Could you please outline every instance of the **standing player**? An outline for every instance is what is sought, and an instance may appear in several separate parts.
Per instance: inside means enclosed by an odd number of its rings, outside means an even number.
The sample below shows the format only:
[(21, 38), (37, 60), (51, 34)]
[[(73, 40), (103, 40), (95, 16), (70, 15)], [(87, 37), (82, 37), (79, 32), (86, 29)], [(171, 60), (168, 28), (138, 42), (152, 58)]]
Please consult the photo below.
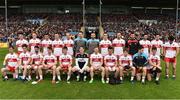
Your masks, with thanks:
[(138, 52), (138, 48), (139, 44), (138, 39), (137, 41), (136, 37), (134, 33), (131, 33), (130, 36), (129, 40), (126, 42), (126, 46), (129, 50), (129, 54), (132, 55), (133, 55)]
[(72, 62), (72, 56), (67, 53), (68, 48), (66, 47), (63, 48), (63, 53), (60, 57), (59, 60), (60, 64), (59, 67), (56, 68), (57, 75), (58, 81), (57, 83), (59, 83), (59, 81), (61, 81), (60, 73), (61, 69), (63, 72), (67, 72), (67, 83), (70, 83), (70, 81), (69, 81), (71, 76)]
[(31, 70), (30, 65), (31, 59), (30, 54), (27, 49), (29, 49), (26, 47), (29, 47), (25, 44), (22, 45), (23, 51), (19, 56), (20, 62), (20, 69), (24, 70), (23, 71), (23, 77), (22, 78), (24, 82), (27, 75), (28, 72), (28, 79), (31, 80), (31, 74), (30, 76), (31, 73), (30, 68)]
[(157, 48), (156, 47), (152, 47), (152, 53), (149, 57), (149, 61), (150, 67), (152, 69), (148, 70), (147, 77), (147, 78), (150, 82), (151, 80), (152, 73), (155, 73), (156, 74), (156, 78), (155, 83), (158, 84), (159, 84), (159, 80), (161, 73), (162, 68), (161, 67), (160, 62), (161, 64), (160, 57), (161, 56), (157, 55)]
[[(40, 76), (44, 76), (43, 75), (42, 72), (43, 69), (47, 71), (52, 71), (53, 78), (52, 79), (52, 83), (54, 84), (55, 83), (56, 75), (56, 67), (57, 61), (56, 57), (52, 54), (52, 48), (50, 47), (46, 48), (48, 49), (48, 54), (44, 56), (43, 61), (43, 66), (41, 67), (39, 67), (39, 72)], [(42, 81), (43, 79), (43, 77), (39, 79), (41, 80), (38, 81)]]
[(47, 55), (48, 54), (48, 50), (47, 50), (49, 46), (52, 46), (52, 41), (50, 39), (48, 34), (46, 34), (44, 35), (44, 39), (41, 44), (41, 45), (43, 49), (43, 55)]
[(19, 66), (18, 59), (19, 61), (18, 56), (15, 52), (14, 54), (14, 47), (10, 46), (9, 48), (9, 52), (10, 53), (6, 54), (3, 64), (4, 68), (1, 68), (1, 70), (4, 80), (8, 80), (8, 76), (7, 76), (6, 72), (10, 72), (13, 73), (13, 78), (16, 80), (18, 77), (18, 64)]
[(164, 51), (165, 60), (164, 58), (166, 65), (166, 77), (168, 80), (169, 76), (169, 67), (171, 63), (173, 66), (173, 74), (172, 72), (173, 76), (172, 76), (174, 80), (176, 77), (176, 65), (177, 63), (176, 62), (179, 51), (179, 47), (177, 43), (174, 41), (174, 37), (173, 36), (169, 36), (169, 41), (164, 44), (164, 48), (163, 53)]
[(117, 65), (117, 58), (113, 53), (113, 47), (108, 47), (108, 55), (105, 56), (104, 59), (105, 70), (106, 78), (106, 83), (109, 83), (109, 76), (110, 72), (115, 72), (114, 78), (115, 76), (116, 80), (119, 73), (119, 69)]
[(95, 33), (91, 33), (91, 40), (90, 38), (87, 42), (88, 53), (91, 54), (93, 53), (94, 49), (94, 48), (99, 47), (99, 39), (96, 39), (96, 34)]
[(160, 38), (159, 34), (157, 34), (154, 40), (151, 41), (151, 53), (152, 51), (152, 47), (156, 47), (157, 49), (157, 53), (156, 51), (157, 55), (161, 56), (159, 55), (161, 55), (161, 50), (163, 45), (163, 41), (160, 40)]
[(141, 80), (142, 84), (145, 84), (145, 80), (147, 72), (148, 57), (144, 52), (143, 48), (144, 47), (140, 46), (138, 48), (138, 54), (137, 52), (134, 56), (133, 54), (133, 64), (135, 65), (132, 65), (136, 67), (136, 75), (137, 81), (140, 81), (141, 79), (141, 75), (142, 77), (142, 82)]
[[(33, 69), (35, 72), (36, 73), (36, 80), (38, 80), (39, 77), (40, 77), (40, 79), (42, 79), (42, 75), (38, 75), (39, 74), (39, 67), (42, 67), (42, 60), (43, 60), (43, 55), (40, 52), (39, 46), (36, 46), (34, 47), (35, 53), (31, 55), (31, 69)], [(38, 77), (38, 76), (40, 76)]]
[(134, 66), (133, 68), (132, 57), (132, 56), (128, 54), (128, 50), (126, 49), (125, 48), (123, 52), (125, 52), (119, 57), (119, 61), (120, 75), (120, 83), (123, 83), (123, 79), (124, 73), (122, 72), (126, 71), (130, 71), (131, 73), (131, 79), (130, 80), (133, 85), (134, 81), (134, 78), (136, 69), (135, 68)]
[(74, 53), (73, 52), (74, 42), (71, 38), (71, 37), (70, 33), (66, 33), (67, 40), (66, 38), (63, 42), (65, 47), (69, 48), (68, 49), (67, 53), (72, 56), (73, 56)]
[(143, 46), (144, 50), (144, 53), (148, 56), (149, 56), (150, 46), (151, 48), (151, 43), (148, 39), (147, 41), (148, 35), (146, 34), (144, 34), (144, 39), (139, 41), (140, 45)]
[(105, 68), (102, 66), (103, 62), (103, 57), (99, 52), (99, 50), (97, 46), (95, 49), (94, 47), (94, 52), (95, 53), (91, 54), (90, 59), (90, 63), (91, 67), (90, 68), (90, 72), (91, 80), (88, 82), (91, 83), (93, 82), (94, 73), (96, 72), (100, 72), (99, 71), (101, 72), (101, 76), (102, 76), (101, 80), (103, 84), (105, 83), (104, 79), (105, 75)]
[(37, 38), (37, 34), (36, 33), (32, 33), (32, 39), (30, 39), (29, 44), (30, 49), (30, 53), (33, 54), (35, 53), (35, 48), (33, 47), (38, 46), (40, 46), (41, 42), (41, 40)]
[(53, 53), (57, 58), (57, 60), (59, 60), (59, 56), (62, 55), (62, 49), (64, 45), (62, 40), (60, 40), (60, 38), (59, 34), (56, 34), (54, 35), (55, 39), (56, 40), (52, 41), (52, 46), (54, 50), (54, 53)]
[(74, 48), (75, 54), (78, 53), (80, 47), (86, 48), (87, 43), (87, 39), (85, 38), (84, 37), (83, 32), (79, 32), (78, 35), (78, 36), (74, 41), (74, 46), (75, 44)]
[(76, 79), (77, 77), (77, 81), (79, 81), (80, 77), (80, 75), (83, 75), (84, 76), (83, 80), (86, 81), (87, 76), (87, 72), (89, 72), (88, 62), (89, 60), (88, 53), (87, 55), (84, 51), (84, 48), (82, 47), (79, 48), (79, 52), (80, 53), (76, 54), (75, 65), (72, 69), (73, 72), (76, 72), (77, 76)]
[(29, 45), (28, 41), (24, 39), (24, 38), (23, 34), (19, 34), (19, 40), (16, 41), (16, 44), (18, 55), (23, 52), (22, 44), (23, 45), (24, 44)]
[(119, 57), (119, 56), (123, 54), (123, 49), (125, 45), (125, 41), (126, 40), (122, 39), (122, 37), (121, 33), (117, 33), (117, 38), (112, 41), (112, 45), (114, 48), (114, 54)]
[(109, 48), (112, 44), (110, 40), (108, 40), (108, 34), (104, 34), (103, 36), (103, 40), (101, 40), (99, 45), (100, 47), (101, 53), (103, 57), (107, 55), (108, 53), (108, 46)]

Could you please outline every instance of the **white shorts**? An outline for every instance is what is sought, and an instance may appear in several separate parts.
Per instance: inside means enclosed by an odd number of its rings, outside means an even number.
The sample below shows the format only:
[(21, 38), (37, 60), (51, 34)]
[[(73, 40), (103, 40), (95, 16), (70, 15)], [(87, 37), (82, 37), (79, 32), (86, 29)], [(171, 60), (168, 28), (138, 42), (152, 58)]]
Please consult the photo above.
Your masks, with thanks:
[(116, 71), (116, 67), (108, 67), (108, 71)]

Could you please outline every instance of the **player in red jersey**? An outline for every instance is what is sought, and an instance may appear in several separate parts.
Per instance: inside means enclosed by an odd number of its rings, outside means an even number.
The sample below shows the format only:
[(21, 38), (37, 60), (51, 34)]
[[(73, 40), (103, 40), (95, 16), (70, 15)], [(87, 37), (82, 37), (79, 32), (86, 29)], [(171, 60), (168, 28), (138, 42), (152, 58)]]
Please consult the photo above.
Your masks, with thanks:
[(67, 83), (70, 83), (70, 81), (69, 81), (71, 76), (72, 62), (72, 56), (67, 53), (68, 48), (66, 47), (64, 47), (62, 51), (64, 53), (60, 56), (59, 61), (59, 65), (60, 63), (59, 67), (56, 68), (57, 76), (58, 79), (57, 84), (59, 80), (60, 81), (61, 81), (60, 72), (61, 71), (65, 72), (66, 74), (67, 72)]
[[(42, 76), (44, 75), (42, 74), (42, 70), (51, 71), (52, 71), (53, 76), (52, 81), (53, 85), (55, 83), (56, 75), (56, 67), (57, 61), (56, 57), (52, 54), (52, 47), (48, 47), (47, 50), (48, 50), (48, 54), (44, 56), (43, 61), (43, 66), (41, 67), (39, 67), (39, 75)], [(42, 81), (43, 79), (43, 77), (42, 78), (41, 77), (39, 81)]]
[(179, 47), (177, 43), (174, 41), (174, 37), (172, 36), (170, 36), (169, 39), (169, 41), (165, 43), (163, 47), (165, 47), (163, 49), (163, 53), (165, 57), (165, 59), (164, 59), (166, 63), (166, 77), (168, 80), (169, 76), (169, 69), (171, 63), (173, 66), (173, 74), (172, 78), (175, 79), (176, 77), (176, 66), (177, 62), (176, 62), (179, 51)]
[(19, 62), (18, 56), (15, 52), (14, 54), (14, 47), (10, 46), (9, 48), (9, 52), (10, 53), (6, 54), (3, 64), (3, 66), (5, 67), (1, 68), (1, 70), (4, 80), (8, 80), (8, 76), (7, 76), (6, 72), (10, 72), (13, 73), (13, 78), (16, 79), (18, 78), (18, 67), (19, 65), (18, 60)]
[(30, 68), (31, 70), (30, 63), (31, 59), (30, 54), (28, 51), (28, 47), (25, 43), (23, 46), (22, 44), (23, 51), (19, 56), (20, 61), (20, 65), (19, 68), (23, 70), (23, 78), (22, 76), (23, 81), (27, 80), (25, 79), (27, 75), (28, 72), (28, 79), (31, 80), (31, 74), (30, 76), (31, 73)]
[(18, 53), (18, 55), (23, 52), (23, 50), (22, 45), (25, 44), (28, 46), (29, 44), (27, 40), (25, 39), (24, 38), (23, 34), (19, 34), (19, 40), (16, 41), (16, 46)]
[(105, 75), (105, 68), (102, 66), (103, 62), (103, 57), (99, 52), (99, 50), (97, 46), (95, 49), (94, 47), (94, 52), (95, 53), (91, 54), (90, 59), (90, 63), (91, 67), (90, 68), (90, 72), (91, 80), (88, 82), (91, 83), (93, 82), (93, 78), (95, 73), (100, 71), (101, 72), (101, 76), (102, 78), (101, 79), (102, 83), (105, 83), (104, 79)]
[(148, 69), (147, 74), (147, 78), (150, 82), (152, 80), (151, 76), (152, 78), (152, 75), (156, 75), (156, 78), (155, 83), (158, 84), (159, 84), (159, 79), (161, 74), (161, 70), (162, 70), (160, 63), (161, 65), (160, 57), (161, 56), (157, 55), (157, 48), (156, 47), (152, 47), (152, 53), (149, 57), (149, 59), (150, 69)]
[(109, 73), (111, 72), (115, 72), (114, 78), (115, 77), (116, 79), (119, 73), (119, 67), (117, 65), (117, 58), (113, 53), (113, 47), (108, 47), (108, 55), (105, 56), (104, 59), (105, 70), (106, 76), (106, 83), (109, 83)]
[(31, 55), (31, 69), (35, 71), (36, 75), (36, 79), (37, 81), (39, 77), (38, 77), (39, 75), (41, 80), (42, 78), (42, 76), (37, 74), (39, 74), (38, 70), (40, 66), (41, 68), (42, 66), (42, 64), (43, 56), (40, 52), (39, 46), (36, 46), (34, 47), (35, 53)]
[(126, 49), (123, 50), (124, 53), (119, 57), (119, 61), (120, 75), (120, 83), (123, 83), (123, 79), (124, 73), (122, 72), (126, 71), (126, 72), (130, 71), (131, 73), (131, 79), (130, 80), (133, 85), (134, 81), (134, 78), (136, 69), (135, 68), (134, 66), (133, 68), (132, 57), (129, 53), (128, 55), (128, 50)]
[(35, 53), (35, 48), (33, 47), (38, 46), (40, 47), (41, 41), (38, 37), (37, 39), (37, 34), (36, 33), (32, 33), (32, 39), (29, 40), (29, 43), (30, 53), (33, 54)]

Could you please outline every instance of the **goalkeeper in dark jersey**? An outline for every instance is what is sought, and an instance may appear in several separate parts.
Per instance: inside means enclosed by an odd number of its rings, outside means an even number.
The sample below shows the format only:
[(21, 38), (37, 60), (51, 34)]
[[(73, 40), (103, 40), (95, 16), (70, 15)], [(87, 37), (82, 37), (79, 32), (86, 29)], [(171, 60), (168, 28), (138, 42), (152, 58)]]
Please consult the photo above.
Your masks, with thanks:
[(76, 79), (77, 77), (77, 81), (79, 81), (80, 77), (80, 76), (84, 76), (83, 79), (85, 81), (86, 81), (87, 75), (86, 76), (87, 72), (89, 72), (88, 62), (89, 60), (88, 53), (87, 55), (84, 51), (84, 48), (82, 47), (79, 48), (79, 52), (80, 53), (76, 54), (75, 65), (72, 70), (74, 73), (75, 71), (77, 75)]
[(133, 57), (133, 66), (137, 67), (136, 68), (136, 73), (137, 71), (136, 76), (137, 80), (140, 81), (141, 79), (141, 75), (142, 77), (142, 82), (141, 80), (142, 84), (145, 84), (145, 80), (147, 71), (147, 67), (146, 67), (148, 63), (148, 56), (144, 53), (143, 52), (144, 50), (142, 46), (139, 46), (138, 49), (138, 53), (136, 53)]

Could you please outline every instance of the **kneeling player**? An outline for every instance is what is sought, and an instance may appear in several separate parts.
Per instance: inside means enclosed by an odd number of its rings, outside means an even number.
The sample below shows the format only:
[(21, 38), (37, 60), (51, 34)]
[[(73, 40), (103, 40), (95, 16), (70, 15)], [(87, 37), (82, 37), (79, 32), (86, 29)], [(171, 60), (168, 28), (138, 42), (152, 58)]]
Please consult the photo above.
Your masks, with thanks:
[(97, 72), (101, 71), (102, 80), (101, 78), (102, 83), (105, 83), (104, 79), (105, 73), (105, 69), (106, 68), (102, 67), (103, 61), (103, 57), (99, 52), (99, 50), (98, 47), (94, 48), (94, 52), (95, 53), (91, 54), (90, 59), (90, 63), (91, 67), (90, 68), (90, 72), (91, 80), (88, 82), (91, 83), (93, 82), (93, 77), (95, 72)]
[[(43, 63), (43, 67), (39, 67), (39, 72), (40, 76), (44, 75), (42, 73), (42, 69), (46, 70), (47, 71), (52, 71), (53, 76), (52, 81), (53, 85), (55, 83), (56, 73), (56, 66), (57, 62), (56, 58), (52, 53), (52, 48), (50, 47), (48, 47), (48, 54), (44, 56)], [(41, 78), (40, 81), (42, 80)]]
[(70, 83), (70, 80), (69, 82), (71, 75), (72, 63), (72, 59), (71, 55), (67, 54), (68, 47), (67, 49), (67, 47), (63, 47), (63, 51), (62, 49), (63, 55), (61, 55), (59, 59), (60, 65), (60, 66), (56, 68), (57, 75), (58, 81), (61, 81), (60, 73), (60, 69), (61, 70), (67, 73), (67, 83)]
[(113, 53), (113, 47), (108, 47), (108, 55), (105, 56), (104, 59), (105, 70), (106, 78), (106, 83), (109, 83), (109, 73), (111, 72), (115, 72), (115, 76), (114, 76), (117, 80), (117, 77), (119, 73), (119, 69), (117, 65), (117, 58)]
[(143, 51), (143, 47), (141, 46), (139, 46), (138, 51), (139, 52), (134, 55), (133, 56), (133, 63), (136, 68), (136, 77), (139, 82), (141, 79), (141, 75), (142, 77), (142, 82), (141, 80), (142, 84), (145, 84), (145, 80), (147, 72), (147, 68), (148, 58), (146, 54), (142, 52), (145, 52)]
[[(42, 79), (42, 75), (40, 75), (40, 76), (38, 75), (39, 74), (39, 70), (38, 71), (39, 67), (42, 67), (42, 60), (43, 60), (43, 57), (42, 54), (40, 53), (39, 47), (37, 46), (34, 47), (35, 53), (34, 53), (31, 55), (31, 69), (34, 70), (36, 74), (36, 80), (38, 80), (38, 78), (40, 77), (40, 81)], [(39, 77), (38, 77), (39, 76)]]
[(128, 54), (128, 50), (126, 49), (125, 48), (123, 52), (125, 52), (119, 57), (119, 61), (120, 75), (120, 83), (123, 83), (123, 79), (124, 73), (122, 72), (126, 71), (126, 72), (130, 71), (131, 73), (131, 80), (130, 78), (131, 83), (134, 83), (134, 78), (136, 69), (135, 71), (135, 67), (133, 67), (132, 60), (132, 56)]
[(30, 64), (31, 60), (30, 54), (27, 49), (27, 45), (25, 43), (23, 46), (22, 44), (23, 52), (19, 55), (20, 61), (20, 69), (24, 70), (23, 71), (23, 77), (22, 78), (24, 82), (26, 80), (27, 72), (28, 74), (28, 80), (31, 80), (31, 68)]
[(149, 78), (146, 78), (150, 81), (151, 81), (151, 77), (154, 72), (156, 75), (156, 79), (155, 83), (158, 84), (159, 84), (159, 80), (161, 73), (161, 69), (162, 69), (160, 65), (160, 57), (156, 54), (157, 50), (157, 48), (155, 47), (152, 48), (152, 53), (149, 58), (150, 69), (148, 71), (147, 77)]
[(4, 78), (4, 80), (8, 80), (8, 76), (7, 76), (6, 72), (10, 72), (13, 73), (13, 78), (16, 80), (18, 77), (18, 59), (19, 61), (18, 56), (15, 52), (14, 54), (14, 47), (9, 46), (11, 47), (9, 47), (9, 52), (5, 57), (3, 64), (4, 68), (1, 69), (2, 74)]
[(84, 75), (84, 76), (83, 80), (86, 81), (87, 75), (86, 75), (88, 71), (89, 73), (89, 67), (87, 66), (88, 64), (88, 59), (89, 61), (88, 54), (84, 53), (84, 49), (85, 48), (81, 47), (79, 49), (80, 54), (79, 52), (76, 56), (76, 62), (75, 60), (76, 67), (75, 65), (72, 69), (73, 72), (76, 72), (77, 76), (77, 81), (79, 81), (80, 77), (80, 75)]

